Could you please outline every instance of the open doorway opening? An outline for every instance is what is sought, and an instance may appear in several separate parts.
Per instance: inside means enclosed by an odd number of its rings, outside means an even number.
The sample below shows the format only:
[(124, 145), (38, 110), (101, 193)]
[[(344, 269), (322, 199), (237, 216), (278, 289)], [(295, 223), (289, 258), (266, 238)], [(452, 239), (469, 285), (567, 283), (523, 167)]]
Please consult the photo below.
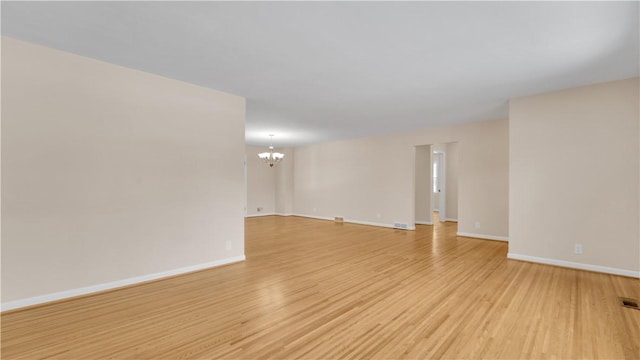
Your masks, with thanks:
[(443, 143), (415, 146), (415, 167), (414, 171), (415, 197), (414, 201), (415, 219), (415, 224), (422, 225), (433, 225), (435, 221), (444, 222), (449, 221), (458, 222), (458, 142)]
[(458, 221), (458, 142), (451, 142), (449, 143), (434, 144), (431, 151), (432, 159), (432, 199), (431, 203), (434, 214), (440, 222), (450, 221), (454, 222)]
[(446, 184), (445, 161), (445, 157), (446, 155), (444, 150), (434, 150), (432, 157), (432, 189), (433, 193), (432, 198), (432, 204), (433, 212), (437, 214), (438, 219), (441, 223), (445, 221), (446, 205)]

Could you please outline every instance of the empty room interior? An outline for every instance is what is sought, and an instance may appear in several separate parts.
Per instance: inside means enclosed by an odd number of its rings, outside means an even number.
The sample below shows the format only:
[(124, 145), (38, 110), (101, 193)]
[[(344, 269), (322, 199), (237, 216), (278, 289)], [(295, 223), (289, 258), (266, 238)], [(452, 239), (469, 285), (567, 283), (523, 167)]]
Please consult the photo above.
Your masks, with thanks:
[(640, 359), (640, 2), (606, 2), (1, 2), (1, 353), (3, 359), (293, 359)]

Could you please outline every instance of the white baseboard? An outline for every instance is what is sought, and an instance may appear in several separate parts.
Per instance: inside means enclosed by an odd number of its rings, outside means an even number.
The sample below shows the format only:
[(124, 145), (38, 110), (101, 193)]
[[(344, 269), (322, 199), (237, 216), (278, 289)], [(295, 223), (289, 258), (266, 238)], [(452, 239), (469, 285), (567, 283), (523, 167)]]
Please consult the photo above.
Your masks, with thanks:
[(518, 260), (556, 266), (591, 271), (624, 276), (636, 278), (640, 278), (640, 271), (636, 271), (613, 268), (603, 266), (586, 264), (567, 261), (554, 259), (537, 257), (512, 253), (508, 253), (507, 256), (508, 259)]
[(309, 218), (321, 220), (334, 221), (335, 219), (333, 218), (325, 217), (310, 215), (302, 214), (298, 213), (294, 213), (293, 216)]
[(445, 218), (445, 221), (450, 222), (456, 222), (457, 224), (458, 220), (458, 219), (449, 218)]
[(274, 215), (279, 216), (292, 216), (295, 214), (289, 213), (274, 213)]
[[(393, 228), (395, 227), (391, 224), (381, 223), (365, 221), (356, 220), (348, 219), (344, 219), (344, 222), (348, 223), (352, 223), (362, 225), (375, 226), (380, 227)], [(412, 230), (412, 228), (410, 228), (407, 230)]]
[(415, 224), (422, 225), (433, 225), (433, 222), (431, 221), (415, 221)]
[(508, 237), (490, 235), (478, 234), (462, 232), (457, 232), (457, 236), (469, 237), (473, 238), (484, 239), (489, 240), (504, 241), (508, 242)]
[(266, 216), (270, 216), (277, 215), (274, 213), (257, 213), (253, 214), (248, 214), (244, 217), (257, 217)]
[(219, 260), (171, 270), (106, 283), (48, 294), (8, 302), (0, 304), (0, 311), (6, 311), (45, 303), (104, 291), (159, 279), (220, 266), (243, 261), (245, 260), (245, 255)]
[[(355, 220), (345, 218), (343, 221), (345, 223), (350, 223), (364, 225), (382, 227), (397, 229), (391, 224), (381, 223), (365, 221)], [(336, 219), (332, 218), (303, 214), (293, 214), (293, 216), (296, 216), (309, 218), (323, 220), (333, 221)], [(414, 225), (405, 230), (415, 230), (415, 226)]]
[[(380, 223), (374, 222), (362, 221), (356, 220), (346, 219), (343, 221), (350, 223), (372, 226), (383, 227), (397, 229), (391, 224)], [(408, 228), (406, 229), (399, 229), (402, 230), (415, 230), (415, 224), (412, 226), (408, 226)]]

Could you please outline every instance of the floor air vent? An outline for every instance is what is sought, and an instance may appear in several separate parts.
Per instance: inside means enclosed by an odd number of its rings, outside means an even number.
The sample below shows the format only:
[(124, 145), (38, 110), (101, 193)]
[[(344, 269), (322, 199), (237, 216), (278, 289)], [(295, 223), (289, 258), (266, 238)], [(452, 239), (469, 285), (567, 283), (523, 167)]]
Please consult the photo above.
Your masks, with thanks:
[(394, 223), (394, 228), (398, 229), (402, 229), (407, 230), (409, 228), (408, 225), (409, 224), (403, 223)]
[(639, 303), (637, 300), (629, 298), (620, 297), (621, 305), (625, 307), (634, 309), (639, 310), (640, 310)]

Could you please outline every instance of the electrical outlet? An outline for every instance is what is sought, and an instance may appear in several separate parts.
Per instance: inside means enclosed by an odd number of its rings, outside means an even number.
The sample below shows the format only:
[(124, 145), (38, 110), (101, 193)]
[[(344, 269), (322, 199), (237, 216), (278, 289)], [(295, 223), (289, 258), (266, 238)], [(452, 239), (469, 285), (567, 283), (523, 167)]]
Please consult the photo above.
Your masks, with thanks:
[(475, 224), (475, 229), (479, 229), (481, 228), (481, 224), (480, 221), (476, 221)]
[(314, 214), (315, 213), (317, 212), (317, 208), (315, 206), (313, 209)]
[(231, 241), (227, 240), (225, 244), (226, 248), (226, 250), (232, 250), (232, 245)]
[(381, 218), (381, 214), (379, 213), (376, 214), (377, 219), (380, 219)]
[(575, 244), (574, 247), (574, 253), (580, 255), (584, 254), (583, 253), (583, 245), (581, 244)]

